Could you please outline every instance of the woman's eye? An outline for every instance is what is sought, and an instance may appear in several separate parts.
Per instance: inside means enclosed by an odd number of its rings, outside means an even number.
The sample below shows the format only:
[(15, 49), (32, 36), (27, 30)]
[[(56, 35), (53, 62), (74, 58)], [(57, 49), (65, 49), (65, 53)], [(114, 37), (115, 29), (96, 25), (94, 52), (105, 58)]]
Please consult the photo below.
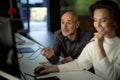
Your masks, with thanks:
[(97, 22), (97, 20), (93, 19), (93, 22)]
[(106, 19), (101, 19), (100, 21), (102, 22), (106, 22)]

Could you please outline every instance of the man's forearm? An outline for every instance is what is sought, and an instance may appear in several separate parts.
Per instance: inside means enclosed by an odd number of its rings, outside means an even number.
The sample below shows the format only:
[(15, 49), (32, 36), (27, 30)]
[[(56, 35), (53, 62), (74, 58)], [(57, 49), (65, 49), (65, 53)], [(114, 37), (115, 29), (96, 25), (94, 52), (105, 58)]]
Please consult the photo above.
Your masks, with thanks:
[(53, 64), (57, 64), (59, 60), (59, 57), (58, 59), (55, 55), (50, 58), (47, 58), (49, 62)]

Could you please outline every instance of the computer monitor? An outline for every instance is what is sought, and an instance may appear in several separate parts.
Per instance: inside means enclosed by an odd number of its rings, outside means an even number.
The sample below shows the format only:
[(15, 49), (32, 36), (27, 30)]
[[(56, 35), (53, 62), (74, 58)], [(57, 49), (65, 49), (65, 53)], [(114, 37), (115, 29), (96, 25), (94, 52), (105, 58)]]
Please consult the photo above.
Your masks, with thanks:
[[(29, 4), (39, 4), (44, 2), (44, 0), (29, 0)], [(27, 4), (27, 0), (21, 0), (19, 1), (23, 4)]]
[(14, 35), (13, 28), (11, 27), (11, 23), (9, 18), (5, 17), (1, 17), (0, 15), (0, 70), (5, 72), (16, 77), (20, 78), (20, 72), (18, 60), (16, 51), (16, 47)]

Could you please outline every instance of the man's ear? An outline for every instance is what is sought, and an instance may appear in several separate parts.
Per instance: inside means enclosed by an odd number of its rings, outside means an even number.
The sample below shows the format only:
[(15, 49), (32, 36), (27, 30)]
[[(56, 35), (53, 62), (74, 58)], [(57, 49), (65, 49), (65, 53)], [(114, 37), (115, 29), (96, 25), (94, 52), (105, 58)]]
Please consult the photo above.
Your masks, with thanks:
[(76, 28), (79, 28), (80, 23), (79, 22), (76, 26)]
[(76, 26), (76, 28), (79, 28), (79, 26)]
[(79, 28), (80, 24), (80, 21), (78, 21), (76, 28)]

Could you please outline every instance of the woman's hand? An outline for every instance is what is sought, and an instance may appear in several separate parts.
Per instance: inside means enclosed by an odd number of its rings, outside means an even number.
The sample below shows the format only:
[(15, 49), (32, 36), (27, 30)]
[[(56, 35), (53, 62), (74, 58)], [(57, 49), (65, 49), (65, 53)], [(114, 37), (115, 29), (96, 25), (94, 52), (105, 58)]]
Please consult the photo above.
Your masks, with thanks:
[(103, 34), (96, 32), (95, 34), (94, 32), (94, 37), (93, 38), (96, 42), (96, 47), (98, 51), (100, 59), (104, 58), (105, 56), (106, 58), (106, 54), (103, 46), (104, 36), (104, 34)]
[(49, 73), (54, 72), (58, 72), (59, 70), (57, 66), (47, 66), (43, 65), (45, 66), (38, 66), (34, 69), (37, 71), (39, 71), (40, 68), (45, 68), (39, 72), (42, 73)]
[(95, 34), (94, 32), (94, 37), (93, 38), (96, 42), (98, 47), (101, 47), (99, 48), (103, 47), (103, 45), (104, 35), (97, 32)]

